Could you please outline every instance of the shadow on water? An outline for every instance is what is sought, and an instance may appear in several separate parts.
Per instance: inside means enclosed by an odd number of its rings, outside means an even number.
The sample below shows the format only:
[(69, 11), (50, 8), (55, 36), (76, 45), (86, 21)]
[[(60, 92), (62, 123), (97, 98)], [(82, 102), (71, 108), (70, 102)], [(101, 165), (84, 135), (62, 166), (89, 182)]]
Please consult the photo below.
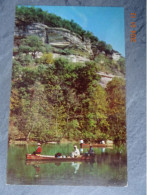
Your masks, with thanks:
[[(126, 153), (118, 150), (101, 149), (99, 148), (94, 150), (96, 154), (94, 159), (90, 161), (78, 162), (66, 162), (32, 161), (26, 161), (25, 154), (32, 151), (34, 146), (32, 148), (30, 145), (27, 151), (25, 146), (9, 146), (8, 156), (7, 175), (7, 183), (11, 184), (42, 185), (89, 185), (94, 186), (98, 185), (109, 186), (125, 186), (127, 183), (127, 162)], [(62, 149), (60, 145), (60, 151), (58, 147), (54, 146), (45, 146), (42, 151), (50, 151), (51, 155), (52, 155), (58, 151), (60, 152), (64, 150), (66, 155), (73, 148), (69, 146), (67, 147), (63, 146)]]

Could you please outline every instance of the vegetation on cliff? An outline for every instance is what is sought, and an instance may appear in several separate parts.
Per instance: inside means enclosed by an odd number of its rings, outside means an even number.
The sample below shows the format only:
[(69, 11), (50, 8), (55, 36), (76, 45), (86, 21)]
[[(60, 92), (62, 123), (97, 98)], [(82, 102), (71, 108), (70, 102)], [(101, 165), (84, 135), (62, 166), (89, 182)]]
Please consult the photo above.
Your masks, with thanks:
[(105, 51), (106, 54), (112, 54), (113, 50), (112, 46), (110, 44), (106, 44), (106, 42), (102, 41), (99, 40), (98, 37), (94, 36), (92, 32), (84, 30), (80, 25), (74, 22), (74, 20), (68, 21), (70, 20), (62, 19), (61, 17), (51, 13), (49, 13), (46, 11), (42, 11), (42, 9), (41, 8), (27, 7), (23, 6), (19, 7), (17, 5), (16, 10), (16, 26), (23, 29), (25, 25), (31, 24), (35, 22), (44, 24), (50, 27), (58, 27), (67, 29), (81, 36), (83, 40), (87, 38), (90, 39), (91, 43), (92, 43), (96, 44), (97, 48), (101, 51)]

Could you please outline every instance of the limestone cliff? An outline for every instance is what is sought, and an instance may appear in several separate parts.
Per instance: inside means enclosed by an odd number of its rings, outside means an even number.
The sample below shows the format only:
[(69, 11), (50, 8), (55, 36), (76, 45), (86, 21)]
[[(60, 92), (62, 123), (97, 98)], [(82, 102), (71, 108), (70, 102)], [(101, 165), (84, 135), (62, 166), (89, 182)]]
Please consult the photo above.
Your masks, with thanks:
[[(105, 52), (99, 50), (97, 43), (91, 43), (90, 39), (86, 38), (83, 38), (79, 35), (74, 33), (69, 30), (63, 28), (51, 27), (48, 26), (44, 24), (38, 23), (32, 23), (32, 24), (16, 27), (18, 26), (15, 26), (14, 39), (15, 48), (18, 44), (19, 45), (21, 39), (27, 36), (34, 35), (36, 35), (40, 37), (43, 42), (50, 45), (52, 49), (53, 57), (54, 58), (62, 57), (66, 57), (68, 59), (73, 62), (84, 62), (89, 61), (101, 53), (105, 54)], [(97, 73), (101, 76), (101, 80), (100, 82), (101, 86), (106, 87), (106, 84), (116, 75), (108, 74), (101, 72)], [(113, 50), (113, 52), (111, 55), (107, 56), (116, 61), (120, 59), (121, 55), (120, 53)], [(36, 56), (39, 58), (43, 55), (40, 51)]]
[(62, 56), (61, 49), (69, 48), (67, 49), (77, 49), (84, 53), (88, 61), (89, 56), (93, 55), (93, 52), (91, 48), (91, 44), (89, 39), (82, 40), (82, 38), (78, 35), (66, 29), (62, 28), (57, 28), (49, 27), (43, 24), (39, 23), (33, 23), (22, 28), (15, 26), (15, 30), (14, 34), (15, 40), (15, 46), (16, 46), (18, 41), (24, 37), (31, 35), (36, 35), (40, 37), (44, 43), (49, 44), (52, 46), (54, 55), (55, 54), (61, 54)]
[[(16, 47), (20, 39), (27, 36), (32, 35), (36, 35), (40, 37), (44, 43), (48, 44), (52, 46), (53, 50), (52, 50), (55, 57), (64, 55), (61, 50), (68, 49), (72, 49), (72, 53), (70, 54), (66, 54), (66, 57), (70, 59), (74, 62), (83, 61), (83, 62), (87, 61), (100, 53), (100, 52), (105, 53), (104, 51), (100, 51), (95, 43), (91, 43), (89, 39), (83, 38), (79, 35), (74, 33), (69, 30), (62, 28), (49, 27), (49, 26), (39, 23), (32, 23), (32, 24), (20, 27), (15, 26), (15, 30), (14, 34), (15, 40), (14, 42)], [(114, 52), (108, 56), (117, 61), (121, 56), (119, 53), (114, 51)]]

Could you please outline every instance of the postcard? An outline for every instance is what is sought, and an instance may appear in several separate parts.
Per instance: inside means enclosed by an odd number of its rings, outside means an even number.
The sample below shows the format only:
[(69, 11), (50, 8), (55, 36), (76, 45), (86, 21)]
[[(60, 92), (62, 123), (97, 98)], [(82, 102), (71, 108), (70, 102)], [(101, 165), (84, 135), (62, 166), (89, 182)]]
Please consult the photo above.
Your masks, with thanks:
[[(13, 59), (11, 88), (8, 145), (7, 174), (7, 183), (19, 185), (53, 185), (88, 186), (127, 186), (127, 165), (126, 99), (125, 53), (124, 7), (116, 7), (47, 6), (16, 6), (14, 38)], [(134, 33), (131, 40), (135, 40)]]

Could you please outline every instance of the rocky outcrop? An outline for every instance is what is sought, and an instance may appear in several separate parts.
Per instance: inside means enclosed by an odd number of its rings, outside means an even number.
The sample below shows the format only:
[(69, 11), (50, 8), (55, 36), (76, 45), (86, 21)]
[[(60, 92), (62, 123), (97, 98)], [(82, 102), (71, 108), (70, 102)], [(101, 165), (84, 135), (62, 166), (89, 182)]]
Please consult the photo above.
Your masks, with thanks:
[(87, 52), (87, 53), (93, 55), (91, 47), (90, 40), (83, 41), (81, 36), (78, 35), (66, 29), (60, 28), (53, 28), (49, 27), (47, 31), (48, 39), (50, 44), (55, 47), (60, 48), (67, 48), (65, 47), (72, 48), (77, 48), (83, 51)]
[[(87, 58), (82, 56), (74, 55), (66, 55), (66, 58), (72, 62), (86, 62), (91, 60)], [(58, 53), (53, 53), (53, 57), (54, 59), (57, 58), (61, 57), (65, 58), (65, 55), (57, 54)]]
[(105, 88), (108, 82), (110, 82), (114, 77), (121, 78), (121, 76), (117, 76), (115, 75), (109, 74), (102, 72), (98, 72), (98, 74), (101, 78), (99, 83), (101, 86)]
[[(72, 48), (77, 49), (77, 48), (84, 52), (85, 52), (89, 55), (92, 55), (93, 53), (91, 48), (91, 44), (89, 39), (82, 40), (82, 37), (66, 29), (62, 28), (57, 28), (49, 27), (46, 25), (39, 23), (35, 23), (25, 26), (22, 28), (15, 26), (15, 33), (14, 31), (15, 40), (20, 39), (29, 35), (36, 35), (40, 37), (44, 43), (50, 44), (53, 47), (59, 49)], [(16, 41), (15, 42), (16, 44)]]
[[(17, 48), (17, 44), (19, 45), (21, 39), (27, 36), (34, 35), (36, 35), (40, 37), (43, 42), (52, 46), (52, 51), (54, 60), (56, 58), (63, 57), (68, 59), (73, 62), (80, 62), (82, 63), (91, 60), (89, 59), (100, 54), (101, 53), (106, 55), (104, 51), (99, 51), (97, 43), (91, 43), (89, 39), (85, 38), (83, 38), (80, 36), (74, 33), (69, 30), (62, 28), (49, 27), (49, 26), (39, 23), (35, 23), (28, 25), (19, 27), (15, 26), (15, 30), (14, 35), (15, 39), (14, 43)], [(105, 88), (108, 82), (112, 80), (115, 76), (116, 75), (109, 74), (102, 72), (98, 72), (98, 76), (99, 74), (101, 78), (100, 81), (100, 85)], [(121, 54), (116, 51), (113, 50), (112, 55), (108, 56), (107, 54), (107, 56), (116, 61), (120, 60)], [(40, 58), (43, 54), (42, 52), (37, 52), (36, 54), (36, 58)], [(103, 63), (103, 61), (100, 62)]]
[(121, 54), (119, 52), (115, 51), (114, 51), (112, 55), (112, 59), (115, 61), (117, 61), (121, 58)]
[(14, 36), (15, 38), (19, 38), (22, 39), (20, 38), (25, 37), (31, 35), (35, 35), (39, 36), (42, 40), (44, 42), (48, 43), (47, 31), (48, 27), (48, 26), (45, 25), (40, 23), (35, 23), (25, 26), (19, 27), (15, 26)]
[[(49, 44), (51, 45), (53, 49), (53, 53), (56, 54), (62, 55), (61, 50), (68, 49), (68, 50), (72, 49), (78, 51), (75, 53), (70, 53), (75, 56), (69, 56), (70, 54), (65, 54), (67, 55), (66, 57), (73, 59), (71, 60), (77, 62), (79, 59), (80, 63), (82, 60), (83, 62), (87, 61), (91, 58), (100, 54), (101, 53), (105, 54), (105, 52), (98, 49), (98, 46), (95, 42), (94, 44), (90, 42), (90, 39), (81, 37), (80, 35), (74, 33), (69, 30), (63, 28), (51, 27), (48, 26), (41, 23), (33, 23), (31, 24), (17, 27), (16, 25), (15, 27), (15, 31), (14, 33), (15, 41), (14, 41), (16, 48), (18, 43), (19, 45), (20, 39), (21, 39), (29, 35), (36, 35), (40, 37), (44, 43)], [(120, 59), (121, 55), (116, 51), (113, 51), (113, 54), (109, 57), (116, 61)]]

